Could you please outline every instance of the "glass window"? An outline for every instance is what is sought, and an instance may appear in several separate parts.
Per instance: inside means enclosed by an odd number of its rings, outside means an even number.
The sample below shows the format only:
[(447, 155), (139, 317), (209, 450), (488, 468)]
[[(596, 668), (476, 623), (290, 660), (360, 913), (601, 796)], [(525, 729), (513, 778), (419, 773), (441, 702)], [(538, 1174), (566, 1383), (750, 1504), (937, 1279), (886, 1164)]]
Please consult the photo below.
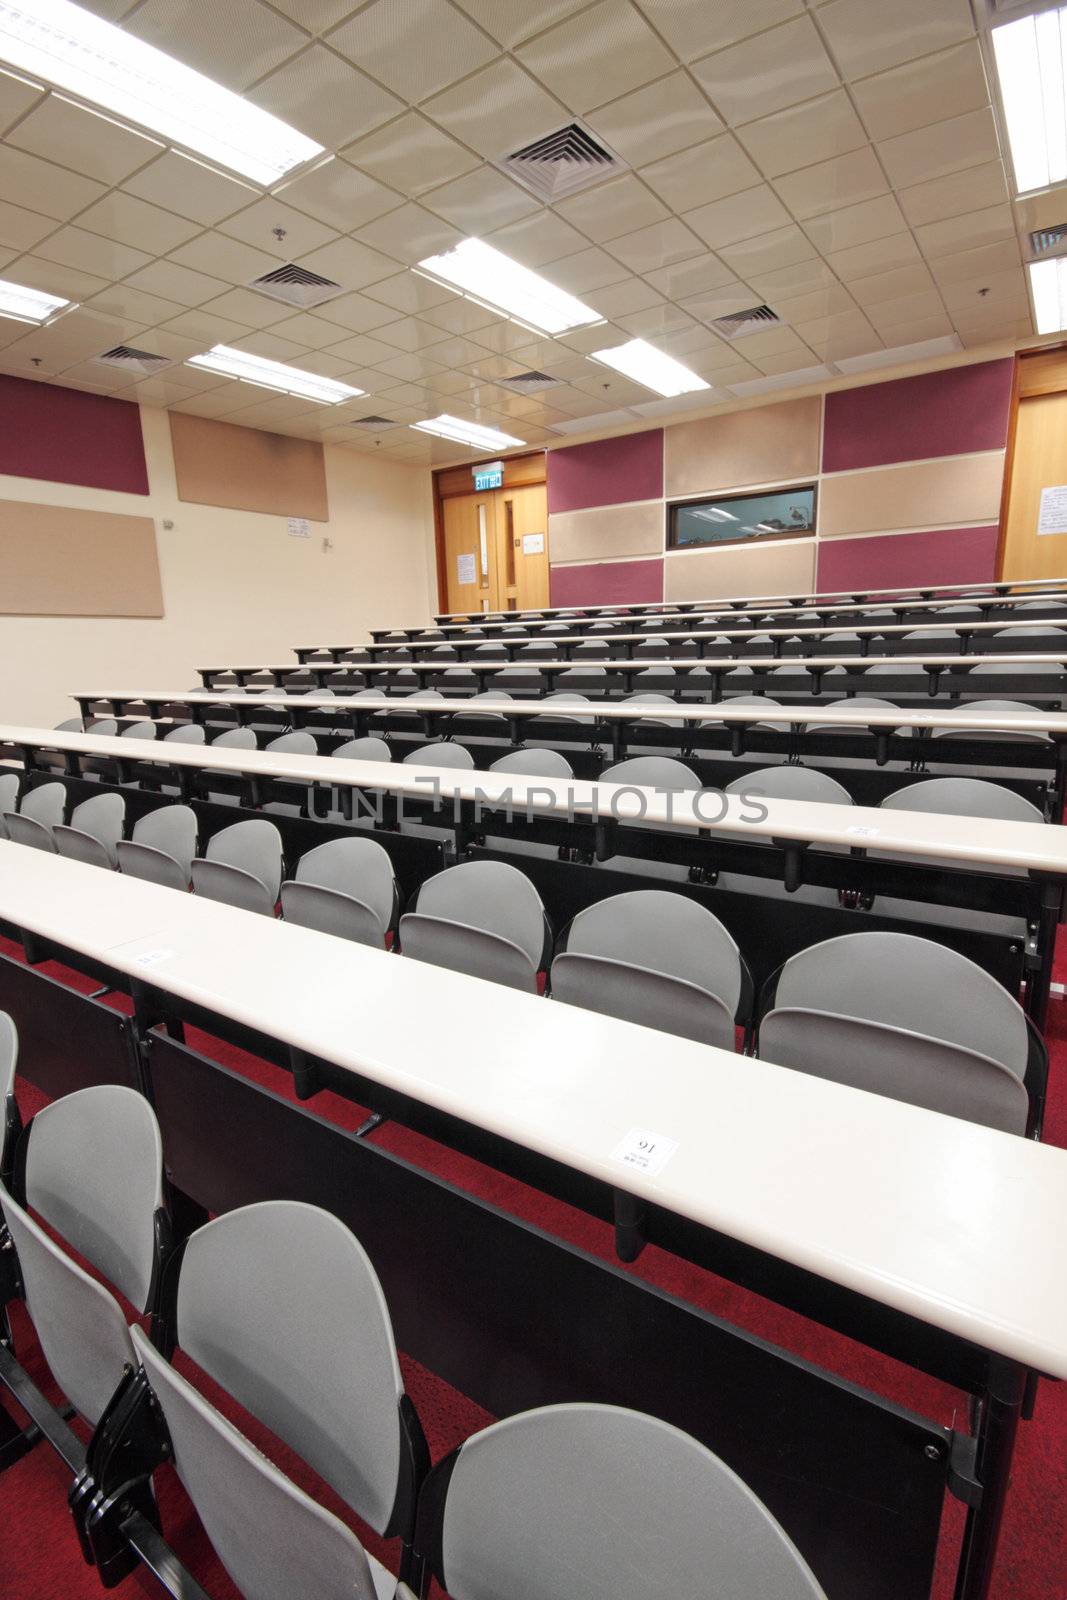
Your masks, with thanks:
[(755, 494), (721, 496), (669, 505), (668, 544), (670, 548), (683, 548), (719, 543), (744, 542), (812, 534), (815, 530), (816, 486), (807, 485), (770, 490)]

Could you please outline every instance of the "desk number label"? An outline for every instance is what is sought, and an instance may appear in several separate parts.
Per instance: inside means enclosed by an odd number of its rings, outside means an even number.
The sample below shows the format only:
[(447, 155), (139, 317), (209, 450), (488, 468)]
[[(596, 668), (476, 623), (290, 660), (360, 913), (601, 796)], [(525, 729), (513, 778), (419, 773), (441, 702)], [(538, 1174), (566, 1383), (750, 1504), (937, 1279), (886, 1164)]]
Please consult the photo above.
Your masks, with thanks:
[(845, 831), (848, 835), (871, 838), (879, 836), (879, 828), (872, 826), (857, 826), (848, 826)]
[(678, 1149), (678, 1141), (640, 1128), (632, 1128), (613, 1150), (611, 1159), (653, 1177), (659, 1173)]
[(171, 959), (175, 953), (172, 949), (160, 948), (142, 953), (134, 958), (137, 964), (144, 967), (150, 967)]

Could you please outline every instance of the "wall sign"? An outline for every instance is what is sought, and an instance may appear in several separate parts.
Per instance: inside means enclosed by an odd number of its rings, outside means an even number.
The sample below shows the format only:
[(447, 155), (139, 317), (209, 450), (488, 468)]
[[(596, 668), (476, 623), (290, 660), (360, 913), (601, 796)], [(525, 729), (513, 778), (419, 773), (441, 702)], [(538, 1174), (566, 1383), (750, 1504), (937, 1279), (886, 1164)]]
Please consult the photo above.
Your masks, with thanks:
[(1037, 529), (1037, 535), (1051, 535), (1067, 533), (1067, 484), (1042, 488)]
[(536, 555), (544, 552), (544, 533), (535, 533), (523, 535), (523, 555)]
[(475, 491), (480, 492), (500, 488), (503, 484), (503, 462), (496, 462), (472, 469), (473, 473)]
[(308, 520), (303, 518), (289, 517), (288, 522), (288, 536), (296, 538), (310, 538), (310, 524)]
[(476, 561), (473, 553), (457, 555), (457, 583), (462, 586), (476, 583)]

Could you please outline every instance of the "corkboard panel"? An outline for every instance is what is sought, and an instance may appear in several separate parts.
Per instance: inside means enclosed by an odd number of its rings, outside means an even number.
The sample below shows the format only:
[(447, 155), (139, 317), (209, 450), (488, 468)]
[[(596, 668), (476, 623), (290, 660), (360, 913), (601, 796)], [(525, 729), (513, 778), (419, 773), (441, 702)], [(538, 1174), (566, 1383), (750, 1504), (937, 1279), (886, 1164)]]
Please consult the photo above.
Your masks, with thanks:
[(163, 607), (154, 522), (147, 518), (14, 501), (0, 501), (0, 614), (64, 616), (162, 617)]
[(178, 495), (185, 502), (327, 522), (329, 517), (323, 446), (319, 443), (171, 411), (170, 422)]

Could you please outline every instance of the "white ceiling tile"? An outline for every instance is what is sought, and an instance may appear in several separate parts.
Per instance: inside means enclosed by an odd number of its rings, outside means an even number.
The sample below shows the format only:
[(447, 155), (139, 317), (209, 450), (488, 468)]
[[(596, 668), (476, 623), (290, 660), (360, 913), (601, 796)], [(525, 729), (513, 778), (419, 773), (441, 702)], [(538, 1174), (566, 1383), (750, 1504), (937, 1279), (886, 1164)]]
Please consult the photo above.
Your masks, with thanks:
[(399, 352), (386, 361), (377, 363), (378, 370), (390, 376), (407, 381), (418, 381), (430, 375), (444, 371), (444, 366), (425, 354), (408, 352)]
[(600, 363), (591, 363), (590, 377), (577, 379), (574, 385), (591, 397), (599, 398), (602, 405), (626, 406), (649, 399), (654, 391), (619, 374), (612, 368)]
[(256, 199), (259, 191), (196, 160), (174, 151), (163, 154), (149, 166), (129, 177), (122, 186), (126, 191), (206, 226), (213, 224)]
[(781, 229), (735, 244), (720, 247), (720, 254), (736, 277), (749, 281), (756, 275), (771, 272), (813, 258), (817, 252), (806, 235), (796, 224), (789, 224)]
[[(587, 240), (578, 230), (551, 211), (540, 210), (527, 217), (493, 232), (487, 236), (494, 247), (527, 266), (539, 269), (563, 256), (572, 255), (585, 247)], [(551, 272), (546, 270), (546, 275), (551, 277)]]
[(282, 337), (272, 329), (268, 330), (256, 330), (242, 334), (233, 340), (234, 346), (267, 359), (274, 360), (298, 366), (305, 352), (305, 347)]
[(199, 225), (131, 195), (116, 190), (98, 201), (78, 218), (79, 226), (122, 244), (129, 245), (152, 256), (161, 255), (195, 235), (199, 230)]
[(906, 295), (929, 291), (934, 285), (929, 269), (923, 261), (869, 275), (850, 284), (850, 291), (859, 304), (866, 308)]
[(404, 99), (415, 103), (455, 82), (491, 60), (499, 52), (478, 28), (463, 19), (445, 0), (377, 0), (329, 35), (329, 44)]
[(57, 228), (56, 219), (42, 216), (38, 213), (0, 200), (0, 245), (11, 251), (19, 252), (29, 250), (43, 238)]
[(204, 273), (193, 271), (172, 261), (162, 260), (152, 263), (131, 276), (130, 282), (135, 286), (188, 307), (197, 306), (220, 295), (228, 286), (224, 281)]
[(130, 389), (132, 374), (127, 370), (121, 370), (104, 365), (90, 357), (88, 360), (67, 368), (64, 373), (64, 382), (76, 387), (111, 392)]
[(151, 258), (148, 254), (67, 224), (38, 246), (38, 255), (61, 264), (93, 273), (107, 279), (122, 277), (148, 264)]
[(881, 0), (833, 0), (818, 10), (818, 21), (846, 78), (861, 78), (952, 45), (972, 36), (975, 29), (967, 0), (897, 0), (889, 7)]
[[(375, 249), (386, 252), (397, 260), (413, 264), (430, 256), (447, 251), (460, 242), (463, 236), (461, 232), (415, 202), (409, 202), (365, 225), (360, 231), (360, 241)], [(393, 271), (394, 263), (390, 262), (388, 271)]]
[(754, 302), (753, 291), (748, 285), (735, 281), (684, 299), (681, 303), (682, 307), (695, 317), (709, 323), (721, 317), (751, 307)]
[(104, 314), (126, 318), (151, 327), (181, 313), (182, 308), (176, 303), (147, 293), (123, 282), (109, 287), (85, 302), (86, 309)]
[(781, 298), (797, 296), (820, 288), (832, 286), (836, 281), (831, 270), (821, 258), (816, 257), (769, 273), (752, 276), (747, 280), (765, 302), (775, 304)]
[(710, 390), (704, 390), (675, 397), (643, 402), (635, 405), (632, 410), (643, 417), (670, 416), (677, 412), (700, 409), (727, 397), (714, 387)]
[[(444, 331), (427, 322), (410, 316), (387, 324), (376, 330), (376, 337), (399, 350), (418, 351), (447, 342), (447, 336)], [(435, 351), (433, 359), (445, 365), (455, 364), (447, 357)]]
[[(168, 327), (155, 327), (146, 331), (143, 338), (153, 351), (165, 356), (176, 362), (184, 363), (192, 356), (203, 350), (204, 346), (201, 341), (186, 334), (179, 333)], [(231, 381), (217, 374), (183, 365), (180, 380), (190, 391), (202, 392), (219, 387)], [(178, 312), (179, 316), (189, 314)]]
[(77, 308), (47, 326), (27, 331), (25, 336), (5, 352), (5, 362), (24, 356), (26, 366), (32, 366), (35, 357), (40, 358), (44, 371), (62, 371), (133, 337), (139, 330), (138, 325), (125, 320), (105, 317)]
[(679, 219), (672, 217), (665, 220), (624, 235), (610, 241), (610, 251), (633, 271), (639, 273), (661, 269), (704, 253), (702, 241)]
[(842, 285), (834, 284), (796, 297), (780, 299), (774, 308), (784, 320), (797, 327), (813, 320), (847, 315), (858, 316), (862, 315), (854, 299)]
[(901, 207), (909, 223), (916, 226), (1007, 201), (1008, 193), (1003, 163), (998, 159), (903, 189), (898, 196)]
[(359, 289), (395, 274), (397, 263), (389, 257), (355, 239), (341, 238), (301, 258), (299, 265), (327, 277), (349, 289)]
[(890, 331), (901, 324), (944, 313), (944, 306), (939, 292), (934, 288), (869, 305), (866, 309), (869, 320), (886, 339), (887, 344), (903, 342), (897, 337), (887, 337)]
[(19, 258), (13, 270), (17, 274), (16, 281), (25, 286), (38, 289), (76, 301), (83, 301), (109, 286), (107, 279), (82, 269), (77, 269), (37, 256), (24, 256)]
[(581, 7), (585, 0), (459, 0), (460, 8), (503, 46), (510, 48), (522, 40), (548, 27)]
[(918, 247), (911, 233), (902, 233), (847, 249), (828, 253), (826, 259), (838, 277), (846, 282), (916, 261), (919, 256)]
[[(417, 274), (406, 270), (373, 282), (366, 292), (372, 302), (381, 302), (384, 307), (391, 308), (391, 314), (379, 318), (379, 322), (394, 321), (398, 312), (423, 314), (433, 307), (455, 302), (459, 299), (455, 292)], [(331, 302), (330, 308), (320, 308), (319, 314), (330, 315), (333, 307), (344, 302)]]
[(999, 151), (992, 109), (985, 108), (947, 119), (879, 143), (878, 152), (893, 185), (898, 188), (958, 171), (997, 158)]
[(962, 281), (978, 279), (984, 275), (1002, 272), (1017, 267), (1019, 259), (1019, 248), (1015, 239), (942, 256), (930, 261), (930, 269), (933, 276), (940, 285), (947, 285)]
[[(397, 308), (357, 293), (348, 293), (315, 308), (315, 316), (357, 333), (367, 332), (396, 320)], [(381, 289), (382, 285), (375, 284), (375, 290)]]
[(693, 63), (692, 72), (728, 125), (735, 126), (822, 94), (838, 86), (839, 78), (810, 17), (801, 16)]
[(628, 0), (602, 0), (578, 17), (564, 20), (515, 52), (527, 68), (567, 105), (581, 112), (611, 101), (670, 71), (676, 65), (672, 55)]
[(445, 371), (428, 379), (427, 385), (433, 394), (449, 396), (467, 391), (471, 386), (471, 380), (467, 373)]
[(985, 106), (989, 101), (989, 93), (977, 41), (970, 41), (860, 81), (853, 86), (853, 97), (872, 141), (883, 140)]
[(5, 72), (0, 71), (0, 132), (10, 126), (15, 119), (24, 115), (36, 101), (40, 100), (44, 91), (38, 86)]
[(1013, 240), (1015, 236), (1013, 213), (1009, 204), (1004, 203), (981, 210), (923, 225), (915, 230), (917, 240), (925, 255), (932, 257), (978, 247), (1004, 240)]
[(699, 355), (706, 360), (712, 351), (721, 353), (724, 359), (731, 359), (730, 350), (718, 335), (700, 323), (694, 323), (687, 327), (667, 332), (657, 339), (657, 345), (669, 353), (691, 365), (689, 358)]
[[(437, 380), (445, 375), (445, 369), (470, 366), (474, 362), (484, 357), (485, 349), (469, 339), (461, 337), (449, 337), (445, 335), (443, 342), (431, 345), (431, 353), (434, 360), (438, 362), (441, 371), (433, 375)], [(384, 340), (389, 333), (389, 329), (378, 330)], [(442, 330), (430, 329), (440, 337)], [(465, 381), (461, 387), (468, 387)]]
[(760, 185), (688, 212), (683, 218), (705, 242), (714, 247), (763, 234), (788, 223), (791, 219), (783, 204), (768, 186)]
[(859, 245), (890, 236), (906, 229), (907, 223), (894, 196), (886, 194), (873, 199), (846, 206), (806, 220), (803, 227), (818, 249), (824, 253)]
[(320, 44), (315, 44), (247, 92), (250, 99), (329, 149), (337, 149), (401, 112), (403, 102)]
[(230, 289), (225, 293), (204, 303), (204, 314), (229, 318), (249, 328), (260, 328), (277, 324), (291, 315), (291, 309), (285, 305), (244, 287)]
[(164, 332), (187, 338), (196, 342), (201, 352), (219, 343), (233, 344), (236, 340), (244, 337), (250, 331), (237, 321), (216, 314), (208, 307), (184, 311), (178, 316), (170, 319), (154, 332)]
[(795, 346), (777, 355), (757, 356), (753, 358), (755, 366), (766, 376), (775, 376), (786, 373), (792, 374), (810, 369), (814, 352), (798, 339)]
[(597, 293), (597, 309), (605, 318), (616, 318), (663, 303), (663, 297), (640, 277), (629, 277), (612, 286), (607, 286)]
[(3, 144), (0, 148), (0, 199), (63, 220), (68, 219), (105, 193), (106, 186), (99, 182), (67, 171), (50, 162)]
[[(572, 354), (586, 355), (601, 348), (607, 348), (625, 341), (626, 331), (620, 324), (602, 323), (573, 329), (559, 336), (558, 342), (571, 350)], [(575, 367), (571, 380), (580, 386), (583, 378), (588, 376), (588, 367)]]
[(172, 251), (168, 259), (184, 267), (220, 278), (233, 285), (242, 285), (278, 266), (277, 258), (216, 231), (208, 231)]
[(352, 0), (272, 0), (273, 4), (303, 28), (318, 34), (342, 21), (354, 9)]
[(252, 0), (211, 0), (210, 26), (206, 26), (200, 0), (148, 0), (123, 22), (124, 28), (222, 84), (239, 91), (258, 80), (306, 43), (306, 35), (271, 9)]
[(498, 159), (569, 121), (566, 111), (516, 63), (508, 59), (493, 63), (462, 83), (434, 97), (423, 108), (426, 114), (450, 133), (489, 159)]
[(552, 282), (578, 296), (591, 295), (596, 289), (619, 282), (628, 275), (626, 267), (601, 249), (591, 247), (552, 262), (550, 276)]
[(870, 324), (861, 327), (858, 323), (855, 328), (848, 330), (844, 329), (831, 331), (821, 343), (810, 346), (821, 359), (828, 362), (834, 362), (881, 351), (884, 347), (883, 340)]
[(412, 196), (436, 186), (477, 166), (478, 160), (469, 150), (414, 111), (409, 112), (347, 147), (344, 152), (345, 159), (375, 179)]
[(825, 358), (826, 350), (833, 345), (840, 350), (845, 343), (861, 339), (869, 341), (871, 347), (878, 347), (879, 338), (866, 316), (858, 310), (854, 309), (820, 314), (810, 318), (797, 318), (793, 324), (799, 337), (820, 356)]
[(244, 406), (247, 391), (238, 393), (242, 386), (235, 382), (228, 384), (222, 389), (206, 394), (172, 403), (169, 409), (185, 414), (216, 418), (231, 415)]
[(844, 90), (840, 89), (817, 99), (753, 122), (738, 130), (737, 137), (766, 177), (774, 177), (858, 149), (867, 143), (866, 134)]
[(10, 143), (31, 153), (107, 183), (117, 183), (161, 153), (163, 146), (158, 142), (122, 126), (106, 117), (82, 108), (53, 93), (31, 111), (7, 136)]
[(886, 182), (873, 150), (869, 146), (835, 159), (814, 165), (777, 179), (775, 185), (779, 194), (797, 218), (801, 220), (876, 196), (887, 189)]
[(684, 61), (714, 51), (798, 15), (803, 9), (803, 0), (698, 0), (641, 0), (642, 8), (653, 24)]
[(275, 190), (275, 197), (319, 222), (341, 231), (355, 231), (368, 222), (401, 204), (401, 197), (338, 157), (333, 157), (312, 171)]
[[(320, 247), (338, 237), (336, 231), (314, 220), (275, 197), (262, 199), (219, 225), (220, 232), (286, 261)], [(283, 230), (284, 236), (280, 239), (275, 237), (275, 229)]]
[(558, 202), (554, 209), (594, 242), (600, 243), (667, 218), (669, 209), (632, 174), (626, 174)]
[(665, 303), (620, 315), (615, 319), (630, 335), (660, 342), (662, 336), (669, 333), (690, 331), (697, 325), (692, 317), (680, 307), (670, 303)]
[(342, 378), (351, 364), (327, 351), (316, 349), (309, 349), (301, 357), (300, 364), (302, 368), (325, 376)]
[(339, 335), (338, 326), (310, 312), (302, 312), (273, 323), (270, 329), (273, 335), (309, 350), (321, 350), (337, 343)]
[(594, 132), (620, 156), (634, 166), (653, 161), (701, 142), (722, 129), (723, 123), (687, 73), (676, 71), (603, 106), (589, 115), (588, 120)]
[(734, 281), (735, 275), (716, 254), (705, 252), (702, 256), (647, 274), (649, 282), (668, 299), (678, 300), (721, 287)]
[(640, 169), (640, 177), (674, 211), (685, 211), (757, 185), (761, 175), (733, 136), (727, 134), (701, 143)]
[(543, 211), (543, 206), (532, 194), (490, 166), (483, 166), (422, 195), (422, 204), (470, 236), (480, 236), (525, 216)]
[(1020, 263), (1013, 268), (993, 274), (986, 274), (978, 279), (962, 280), (941, 287), (942, 298), (950, 315), (965, 317), (984, 314), (991, 306), (1009, 307), (1017, 311), (1025, 311), (1028, 306), (1027, 278)]
[(372, 336), (366, 335), (358, 335), (344, 339), (339, 339), (331, 348), (331, 353), (344, 357), (357, 366), (379, 368), (381, 362), (387, 362), (397, 355), (395, 348)]
[[(498, 354), (511, 354), (530, 341), (530, 330), (506, 318), (502, 318), (495, 322), (482, 326), (471, 333), (471, 338), (482, 348)], [(435, 359), (440, 359), (435, 349), (433, 353)]]

